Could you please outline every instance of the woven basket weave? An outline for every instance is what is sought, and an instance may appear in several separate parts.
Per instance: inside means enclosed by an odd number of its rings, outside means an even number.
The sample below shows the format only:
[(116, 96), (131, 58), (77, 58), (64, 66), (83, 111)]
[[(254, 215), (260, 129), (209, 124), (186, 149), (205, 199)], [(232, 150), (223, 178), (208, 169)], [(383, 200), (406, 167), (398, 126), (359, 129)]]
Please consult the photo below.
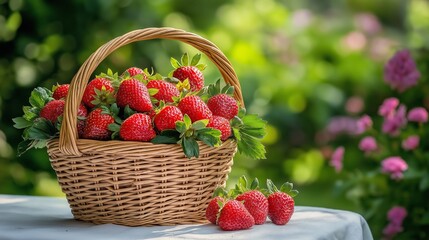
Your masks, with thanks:
[(203, 53), (215, 64), (222, 75), (225, 82), (235, 87), (234, 97), (244, 106), (239, 81), (229, 61), (213, 43), (195, 34), (172, 28), (148, 28), (130, 32), (116, 38), (103, 45), (86, 60), (71, 81), (68, 95), (66, 101), (62, 126), (59, 139), (51, 140), (48, 144), (48, 152), (51, 164), (56, 173), (60, 185), (67, 198), (75, 219), (92, 222), (97, 224), (110, 223), (129, 226), (156, 225), (173, 225), (205, 222), (205, 209), (215, 189), (219, 186), (225, 184), (233, 162), (233, 157), (236, 151), (236, 141), (229, 139), (216, 149), (200, 143), (200, 158), (186, 159), (182, 149), (178, 144), (154, 144), (146, 142), (120, 141), (100, 141), (77, 138), (77, 110), (82, 98), (84, 90), (92, 74), (100, 63), (111, 53), (122, 46), (133, 42), (154, 39), (169, 39), (181, 41), (194, 47)]

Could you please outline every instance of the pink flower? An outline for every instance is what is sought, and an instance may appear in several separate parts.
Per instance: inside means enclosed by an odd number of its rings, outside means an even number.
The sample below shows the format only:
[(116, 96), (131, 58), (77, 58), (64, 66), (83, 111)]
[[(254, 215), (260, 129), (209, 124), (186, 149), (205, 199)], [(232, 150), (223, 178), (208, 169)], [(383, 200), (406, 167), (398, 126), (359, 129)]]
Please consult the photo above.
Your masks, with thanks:
[(412, 150), (418, 147), (419, 145), (420, 137), (416, 135), (411, 135), (413, 136), (410, 136), (404, 140), (402, 142), (402, 148), (405, 150)]
[(399, 101), (397, 98), (391, 97), (393, 98), (388, 98), (384, 100), (382, 104), (379, 108), (378, 113), (381, 116), (386, 117), (392, 114), (398, 106), (399, 105)]
[(411, 109), (408, 114), (408, 120), (414, 122), (424, 123), (428, 121), (428, 113), (426, 109), (422, 107), (418, 107)]
[(399, 206), (395, 206), (390, 209), (387, 214), (387, 217), (390, 222), (397, 225), (402, 225), (403, 220), (404, 220), (407, 215), (407, 210), (403, 207)]
[(400, 232), (403, 231), (402, 225), (403, 221), (407, 215), (407, 211), (405, 208), (398, 206), (394, 206), (396, 207), (391, 208), (387, 214), (387, 217), (389, 221), (389, 224), (383, 229), (383, 233), (386, 238), (390, 239)]
[(366, 131), (371, 128), (373, 124), (372, 119), (367, 115), (365, 115), (358, 119), (356, 123), (357, 125), (357, 133), (362, 133)]
[(402, 179), (404, 170), (407, 170), (408, 166), (406, 162), (400, 157), (396, 156), (395, 156), (384, 159), (381, 164), (382, 166), (382, 171), (383, 173), (387, 173), (391, 175), (391, 178), (397, 180)]
[(401, 128), (405, 126), (407, 122), (406, 115), (406, 108), (404, 105), (400, 105), (398, 109), (394, 111), (384, 118), (384, 121), (382, 127), (382, 131), (392, 136), (394, 136), (398, 135)]
[(409, 51), (405, 49), (401, 51), (396, 52), (394, 56), (388, 61), (384, 68), (384, 79), (386, 83), (390, 85), (393, 89), (397, 89), (400, 93), (411, 87), (417, 84), (417, 81), (420, 77), (420, 73), (416, 67), (415, 63), (411, 56)]
[(373, 151), (377, 149), (377, 145), (376, 141), (373, 137), (369, 136), (367, 136), (362, 139), (359, 144), (359, 149), (365, 152), (368, 152)]
[(336, 148), (331, 157), (330, 164), (332, 166), (335, 168), (336, 172), (340, 172), (342, 170), (343, 164), (343, 159), (345, 150), (343, 146)]

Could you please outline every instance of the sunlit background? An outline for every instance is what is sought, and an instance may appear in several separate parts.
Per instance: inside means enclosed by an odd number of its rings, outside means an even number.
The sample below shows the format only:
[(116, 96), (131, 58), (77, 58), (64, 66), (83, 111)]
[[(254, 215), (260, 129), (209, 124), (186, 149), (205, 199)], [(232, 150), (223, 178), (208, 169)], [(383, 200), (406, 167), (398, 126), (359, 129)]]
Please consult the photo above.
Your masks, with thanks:
[[(353, 194), (344, 197), (333, 190), (339, 176), (326, 162), (332, 151), (329, 142), (345, 133), (351, 133), (350, 121), (364, 112), (376, 112), (378, 105), (373, 105), (374, 101), (381, 102), (389, 90), (383, 85), (382, 68), (386, 60), (391, 57), (394, 51), (405, 46), (418, 48), (429, 44), (429, 2), (424, 0), (401, 1), (363, 0), (319, 1), (231, 0), (204, 1), (172, 0), (144, 1), (85, 0), (62, 1), (16, 0), (0, 0), (0, 194), (48, 195), (57, 196), (62, 195), (45, 150), (32, 150), (18, 158), (15, 150), (22, 132), (13, 128), (12, 118), (22, 115), (22, 106), (27, 104), (29, 94), (35, 86), (51, 87), (55, 83), (68, 83), (85, 59), (100, 46), (111, 39), (134, 29), (165, 26), (179, 28), (196, 33), (214, 42), (232, 62), (241, 82), (246, 106), (249, 112), (260, 114), (268, 123), (268, 134), (264, 140), (267, 150), (267, 160), (253, 160), (237, 155), (228, 182), (230, 186), (242, 173), (250, 178), (257, 177), (262, 181), (270, 177), (277, 183), (292, 181), (301, 194), (295, 199), (297, 204), (361, 211), (353, 200)], [(153, 40), (133, 44), (122, 48), (107, 58), (94, 74), (104, 71), (109, 67), (120, 73), (129, 66), (154, 67), (156, 71), (166, 75), (172, 69), (169, 62), (171, 56), (178, 58), (184, 52), (196, 52), (187, 45), (165, 40)], [(213, 64), (204, 72), (208, 82), (214, 82), (220, 75)], [(348, 162), (353, 166), (359, 163)]]

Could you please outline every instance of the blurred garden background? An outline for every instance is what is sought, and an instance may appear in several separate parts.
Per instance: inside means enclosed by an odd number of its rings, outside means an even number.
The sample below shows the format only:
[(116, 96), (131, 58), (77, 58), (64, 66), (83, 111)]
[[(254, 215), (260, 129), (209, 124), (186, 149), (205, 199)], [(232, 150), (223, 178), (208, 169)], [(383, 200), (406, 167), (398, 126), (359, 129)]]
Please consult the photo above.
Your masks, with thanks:
[[(247, 111), (258, 114), (268, 121), (268, 133), (264, 140), (267, 151), (267, 160), (253, 160), (237, 155), (227, 184), (232, 185), (243, 173), (250, 178), (258, 177), (263, 183), (268, 177), (277, 183), (292, 181), (300, 192), (296, 199), (296, 204), (344, 209), (363, 213), (363, 208), (355, 202), (356, 193), (341, 194), (335, 186), (341, 185), (342, 173), (337, 173), (327, 162), (338, 140), (344, 145), (357, 145), (356, 140), (348, 137), (351, 121), (364, 113), (375, 114), (382, 100), (393, 93), (383, 80), (383, 66), (396, 50), (404, 48), (423, 49), (429, 46), (429, 2), (425, 0), (348, 0), (298, 1), (276, 0), (220, 0), (214, 1), (162, 0), (156, 1), (72, 0), (68, 1), (28, 0), (0, 0), (0, 194), (13, 194), (62, 196), (45, 149), (31, 150), (18, 158), (15, 149), (21, 140), (21, 131), (13, 128), (12, 118), (22, 115), (22, 106), (27, 105), (30, 92), (36, 86), (49, 87), (56, 83), (68, 83), (86, 58), (100, 46), (111, 39), (134, 29), (165, 26), (179, 28), (196, 33), (214, 42), (232, 62), (241, 82)], [(104, 61), (95, 74), (110, 68), (121, 73), (129, 66), (152, 67), (165, 75), (172, 69), (169, 62), (171, 56), (179, 58), (183, 52), (196, 52), (187, 45), (165, 40), (152, 40), (123, 47)], [(219, 76), (216, 68), (203, 58), (209, 66), (205, 72), (207, 81), (215, 81)], [(415, 101), (427, 108), (429, 103), (422, 95), (406, 94), (408, 101)], [(353, 159), (354, 152), (347, 152), (346, 157)], [(349, 166), (361, 166), (349, 161)], [(383, 227), (373, 225), (373, 230)]]

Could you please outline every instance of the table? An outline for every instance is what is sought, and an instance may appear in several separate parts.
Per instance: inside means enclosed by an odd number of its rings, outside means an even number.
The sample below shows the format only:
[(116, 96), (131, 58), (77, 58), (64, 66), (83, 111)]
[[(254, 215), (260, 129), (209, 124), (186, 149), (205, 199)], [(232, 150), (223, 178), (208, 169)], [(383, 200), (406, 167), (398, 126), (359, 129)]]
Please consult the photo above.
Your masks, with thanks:
[(65, 198), (7, 195), (0, 195), (0, 240), (24, 239), (41, 240), (59, 239), (64, 240), (83, 240), (87, 239), (118, 240), (125, 239), (130, 240), (153, 239), (248, 239), (291, 239), (298, 240), (323, 239), (372, 240), (373, 238), (366, 222), (360, 215), (352, 212), (322, 208), (297, 206), (294, 214), (288, 224), (283, 226), (277, 226), (269, 221), (262, 225), (257, 225), (247, 230), (226, 232), (221, 230), (216, 226), (212, 224), (142, 227), (127, 227), (110, 224), (98, 225), (74, 220)]

